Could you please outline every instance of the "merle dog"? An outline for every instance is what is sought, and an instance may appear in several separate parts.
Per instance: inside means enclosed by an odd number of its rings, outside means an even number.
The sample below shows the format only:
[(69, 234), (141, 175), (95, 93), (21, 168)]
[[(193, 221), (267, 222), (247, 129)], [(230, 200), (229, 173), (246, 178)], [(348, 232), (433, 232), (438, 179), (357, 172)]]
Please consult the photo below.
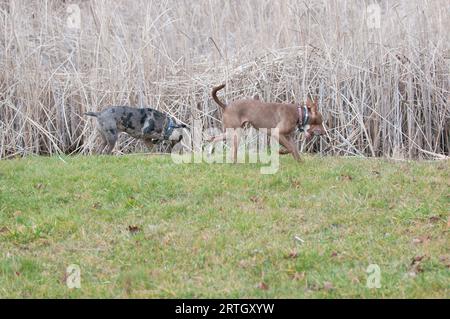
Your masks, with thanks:
[(106, 153), (111, 153), (117, 141), (119, 132), (124, 132), (137, 139), (141, 139), (151, 151), (153, 145), (158, 144), (165, 140), (170, 142), (172, 147), (182, 139), (182, 133), (178, 129), (187, 127), (183, 124), (177, 124), (173, 118), (166, 114), (151, 108), (135, 108), (123, 106), (117, 106), (105, 109), (100, 112), (86, 112), (85, 115), (96, 117), (98, 122), (98, 127), (102, 140), (102, 144), (101, 153), (107, 148)]

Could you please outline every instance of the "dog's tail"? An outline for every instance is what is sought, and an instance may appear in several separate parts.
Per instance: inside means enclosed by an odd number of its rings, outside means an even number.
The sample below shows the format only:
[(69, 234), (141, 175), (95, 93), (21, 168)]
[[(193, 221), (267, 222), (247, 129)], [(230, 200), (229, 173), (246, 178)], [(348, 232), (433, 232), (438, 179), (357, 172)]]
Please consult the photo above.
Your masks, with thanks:
[(225, 87), (225, 84), (223, 84), (219, 86), (213, 88), (212, 92), (212, 96), (214, 100), (218, 105), (224, 109), (226, 106), (226, 104), (225, 104), (219, 100), (217, 96), (217, 92)]
[(84, 115), (96, 117), (99, 117), (97, 116), (101, 113), (95, 112), (85, 112)]

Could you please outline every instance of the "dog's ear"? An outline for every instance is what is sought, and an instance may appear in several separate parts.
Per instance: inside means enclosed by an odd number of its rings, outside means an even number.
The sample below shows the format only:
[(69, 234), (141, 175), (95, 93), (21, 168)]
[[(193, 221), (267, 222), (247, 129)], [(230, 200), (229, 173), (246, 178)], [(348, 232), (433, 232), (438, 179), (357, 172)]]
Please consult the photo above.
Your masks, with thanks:
[(318, 98), (316, 97), (315, 96), (314, 101), (309, 97), (308, 96), (306, 103), (307, 106), (310, 110), (312, 114), (316, 114), (318, 111)]
[(314, 103), (309, 96), (307, 96), (306, 105), (308, 108), (309, 109), (313, 110), (314, 106)]

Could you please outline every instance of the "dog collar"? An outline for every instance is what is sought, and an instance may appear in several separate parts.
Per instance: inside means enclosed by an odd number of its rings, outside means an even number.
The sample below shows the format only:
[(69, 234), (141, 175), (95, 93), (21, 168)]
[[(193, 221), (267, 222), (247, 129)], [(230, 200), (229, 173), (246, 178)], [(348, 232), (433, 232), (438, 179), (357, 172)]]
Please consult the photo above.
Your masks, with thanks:
[(169, 122), (165, 130), (164, 135), (164, 136), (166, 140), (169, 139), (169, 138), (173, 131), (176, 126), (172, 118), (169, 118)]
[(173, 119), (169, 117), (169, 122), (164, 131), (164, 137), (167, 141), (175, 128), (182, 128), (186, 127), (185, 125), (181, 124), (181, 125), (176, 123)]
[[(302, 107), (298, 107), (298, 109), (299, 115), (301, 119), (301, 124), (299, 120), (299, 125), (298, 127), (301, 133), (302, 132), (303, 132), (306, 125), (308, 124), (309, 120), (309, 113), (307, 108), (304, 104)], [(303, 107), (303, 111), (302, 109)]]

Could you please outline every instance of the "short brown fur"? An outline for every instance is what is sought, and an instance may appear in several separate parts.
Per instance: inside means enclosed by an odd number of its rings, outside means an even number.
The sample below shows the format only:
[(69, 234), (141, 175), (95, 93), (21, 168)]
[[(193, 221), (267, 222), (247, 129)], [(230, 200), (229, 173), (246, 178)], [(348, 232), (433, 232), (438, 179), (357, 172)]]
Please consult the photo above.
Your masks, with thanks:
[[(212, 96), (214, 100), (223, 110), (223, 122), (224, 130), (231, 128), (235, 129), (243, 127), (246, 123), (250, 123), (256, 129), (266, 128), (271, 135), (282, 145), (287, 149), (287, 153), (292, 153), (293, 157), (298, 161), (301, 159), (293, 140), (292, 136), (299, 122), (300, 117), (297, 104), (275, 103), (267, 103), (263, 102), (258, 99), (242, 99), (233, 102), (228, 106), (218, 99), (217, 92), (226, 86), (223, 84), (212, 89)], [(308, 128), (305, 133), (308, 139), (313, 135), (319, 136), (325, 134), (322, 116), (318, 110), (318, 102), (316, 97), (314, 102), (308, 98), (306, 103), (309, 113), (309, 117)], [(236, 132), (233, 137), (232, 151), (234, 163), (237, 161), (237, 151), (239, 139), (239, 134)], [(219, 141), (225, 139), (225, 134), (211, 138), (211, 141)], [(269, 131), (273, 128), (278, 128), (278, 133)]]

